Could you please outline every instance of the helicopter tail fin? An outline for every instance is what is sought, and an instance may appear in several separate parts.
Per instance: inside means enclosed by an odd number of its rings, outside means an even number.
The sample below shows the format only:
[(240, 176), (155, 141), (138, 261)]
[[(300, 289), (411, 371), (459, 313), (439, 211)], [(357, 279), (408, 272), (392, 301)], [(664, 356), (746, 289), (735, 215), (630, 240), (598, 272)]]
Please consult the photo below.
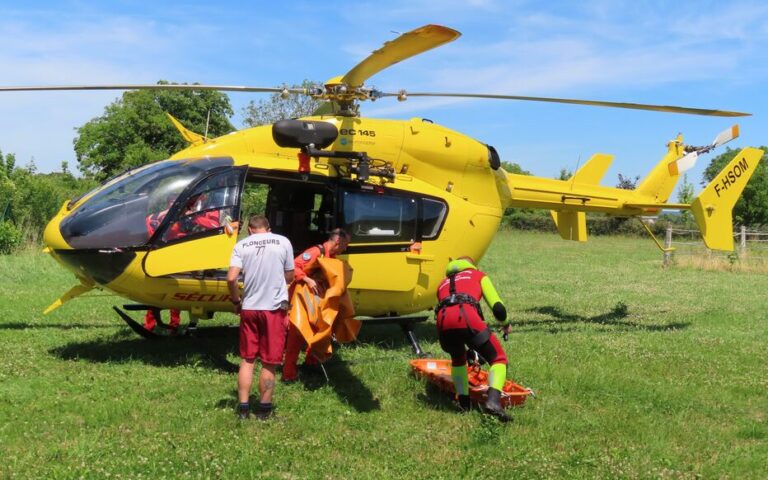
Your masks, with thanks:
[(206, 142), (206, 137), (202, 135), (195, 133), (188, 129), (177, 119), (171, 114), (166, 112), (167, 115), (173, 124), (177, 129), (185, 140), (193, 146), (202, 144)]
[(569, 179), (569, 182), (593, 185), (597, 185), (602, 179), (613, 160), (613, 155), (598, 153), (592, 156), (580, 169), (576, 171), (571, 179)]
[(646, 197), (652, 198), (657, 202), (666, 202), (669, 198), (682, 174), (695, 165), (695, 158), (691, 159), (694, 161), (679, 162), (684, 159), (684, 148), (682, 135), (678, 135), (676, 138), (668, 143), (668, 151), (661, 160), (642, 181), (638, 186), (636, 191)]
[(742, 150), (719, 172), (694, 201), (691, 206), (694, 217), (700, 229), (704, 242), (708, 248), (713, 249), (733, 251), (733, 235), (732, 210), (748, 181), (757, 168), (764, 152), (756, 148), (747, 147)]
[[(587, 240), (586, 215), (584, 212), (568, 211), (559, 211), (551, 210), (550, 212), (560, 235), (563, 239), (584, 242)], [(573, 185), (575, 183), (591, 185), (597, 185), (602, 179), (613, 160), (613, 156), (607, 154), (597, 153), (567, 181)]]

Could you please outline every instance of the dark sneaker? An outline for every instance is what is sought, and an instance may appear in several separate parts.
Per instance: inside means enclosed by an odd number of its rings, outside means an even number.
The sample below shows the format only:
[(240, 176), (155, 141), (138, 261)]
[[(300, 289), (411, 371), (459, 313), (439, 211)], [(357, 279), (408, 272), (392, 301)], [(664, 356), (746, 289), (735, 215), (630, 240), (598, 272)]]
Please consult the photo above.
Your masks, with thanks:
[(246, 420), (249, 418), (250, 414), (250, 410), (248, 405), (239, 405), (237, 411), (238, 419), (241, 420)]
[(471, 410), (471, 400), (469, 395), (458, 395), (458, 402), (460, 411), (465, 412), (467, 412)]
[(261, 409), (257, 408), (254, 414), (257, 419), (261, 421), (266, 421), (274, 417), (274, 410), (273, 408), (267, 409)]

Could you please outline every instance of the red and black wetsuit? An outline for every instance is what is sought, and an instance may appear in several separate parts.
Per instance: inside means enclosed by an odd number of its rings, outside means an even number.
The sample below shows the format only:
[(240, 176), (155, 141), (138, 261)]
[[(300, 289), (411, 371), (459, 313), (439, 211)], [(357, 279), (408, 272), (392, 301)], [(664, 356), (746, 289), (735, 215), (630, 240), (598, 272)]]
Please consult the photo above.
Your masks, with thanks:
[(473, 268), (460, 271), (450, 275), (439, 285), (437, 295), (440, 302), (437, 308), (436, 318), (440, 345), (445, 351), (451, 355), (453, 366), (460, 366), (466, 364), (466, 346), (476, 351), (490, 364), (507, 364), (507, 358), (501, 344), (495, 335), (491, 333), (483, 318), (479, 302), (484, 296), (481, 283), (486, 275), (482, 272)]

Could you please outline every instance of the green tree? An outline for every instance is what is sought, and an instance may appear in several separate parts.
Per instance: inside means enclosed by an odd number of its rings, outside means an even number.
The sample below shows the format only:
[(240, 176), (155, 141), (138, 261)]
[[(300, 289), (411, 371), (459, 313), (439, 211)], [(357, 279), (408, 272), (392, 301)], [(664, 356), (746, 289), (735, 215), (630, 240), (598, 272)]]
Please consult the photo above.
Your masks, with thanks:
[(68, 172), (44, 174), (38, 173), (33, 161), (23, 168), (17, 168), (14, 154), (3, 155), (0, 151), (0, 253), (11, 253), (23, 243), (34, 244), (39, 242), (45, 226), (66, 201), (74, 196), (91, 189), (97, 184), (94, 180), (74, 177)]
[[(687, 174), (684, 174), (680, 186), (679, 186), (677, 198), (679, 203), (691, 204), (694, 199), (694, 185), (688, 181)], [(681, 220), (686, 224), (690, 224), (692, 217), (691, 210), (681, 210)]]
[[(305, 95), (292, 95), (284, 99), (278, 92), (269, 96), (266, 100), (252, 101), (243, 109), (244, 120), (244, 124), (249, 127), (271, 124), (284, 119), (297, 118), (309, 116), (319, 108), (323, 102), (314, 99)], [(294, 85), (289, 88), (311, 88), (319, 83), (308, 80), (304, 80), (301, 85)]]
[(640, 177), (636, 176), (634, 179), (630, 177), (626, 177), (619, 173), (618, 176), (619, 181), (616, 186), (616, 188), (630, 190), (634, 190), (637, 186), (638, 182), (640, 181)]
[[(103, 115), (91, 120), (78, 129), (78, 134), (74, 141), (79, 170), (87, 176), (104, 179), (130, 168), (166, 158), (188, 145), (165, 115), (167, 111), (193, 131), (213, 137), (225, 134), (235, 130), (229, 120), (233, 112), (228, 96), (221, 92), (213, 91), (140, 90), (122, 93), (122, 97), (106, 107)], [(169, 84), (165, 80), (157, 84)]]
[[(768, 225), (768, 160), (764, 154), (753, 175), (747, 184), (733, 211), (733, 219), (736, 224), (751, 226)], [(738, 150), (727, 148), (725, 152), (712, 160), (703, 173), (704, 185), (710, 182), (737, 154)], [(768, 151), (764, 145), (761, 149)]]
[(0, 223), (9, 217), (11, 208), (16, 192), (16, 188), (14, 182), (10, 179), (15, 169), (15, 156), (12, 154), (3, 155), (2, 151), (0, 151)]
[(508, 173), (524, 175), (531, 175), (531, 172), (524, 170), (518, 163), (503, 161), (501, 163), (501, 167)]
[(559, 175), (560, 176), (556, 178), (559, 180), (564, 181), (571, 179), (573, 175), (571, 171), (566, 168), (561, 168)]

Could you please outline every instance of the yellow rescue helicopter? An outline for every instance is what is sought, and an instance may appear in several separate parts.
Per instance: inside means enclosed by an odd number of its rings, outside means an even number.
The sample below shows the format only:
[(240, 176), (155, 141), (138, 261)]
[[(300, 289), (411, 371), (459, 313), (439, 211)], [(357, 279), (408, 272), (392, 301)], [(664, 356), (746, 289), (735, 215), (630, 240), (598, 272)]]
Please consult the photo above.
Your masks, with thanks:
[[(346, 259), (355, 272), (348, 289), (358, 316), (398, 317), (431, 308), (448, 260), (464, 255), (481, 259), (497, 231), (506, 207), (549, 209), (563, 239), (586, 242), (586, 211), (627, 217), (655, 215), (663, 209), (692, 210), (708, 248), (733, 250), (731, 210), (763, 154), (756, 148), (744, 148), (689, 205), (667, 203), (677, 181), (700, 155), (738, 136), (738, 126), (724, 131), (709, 146), (687, 146), (680, 135), (668, 143), (666, 154), (634, 191), (598, 185), (612, 160), (612, 155), (596, 154), (567, 181), (506, 173), (494, 147), (419, 117), (407, 121), (360, 118), (359, 102), (394, 97), (400, 100), (420, 96), (506, 99), (563, 103), (730, 117), (748, 115), (737, 112), (642, 104), (488, 94), (383, 92), (364, 86), (366, 80), (388, 66), (456, 39), (461, 33), (446, 27), (426, 24), (387, 43), (343, 76), (335, 77), (319, 88), (269, 88), (187, 85), (136, 85), (33, 87), (5, 87), (0, 90), (186, 89), (280, 93), (284, 96), (307, 95), (326, 102), (315, 116), (252, 128), (211, 139), (190, 131), (171, 118), (190, 146), (168, 159), (131, 170), (64, 204), (43, 233), (47, 253), (76, 275), (78, 283), (50, 306), (46, 313), (93, 289), (108, 290), (137, 303), (126, 309), (176, 309), (189, 311), (193, 322), (235, 309), (228, 299), (225, 275), (241, 216), (241, 200), (244, 190), (257, 187), (268, 189), (265, 213), (274, 231), (290, 238), (297, 252), (323, 241), (329, 231), (340, 226), (352, 235)], [(123, 318), (141, 333), (143, 329), (115, 306)]]

